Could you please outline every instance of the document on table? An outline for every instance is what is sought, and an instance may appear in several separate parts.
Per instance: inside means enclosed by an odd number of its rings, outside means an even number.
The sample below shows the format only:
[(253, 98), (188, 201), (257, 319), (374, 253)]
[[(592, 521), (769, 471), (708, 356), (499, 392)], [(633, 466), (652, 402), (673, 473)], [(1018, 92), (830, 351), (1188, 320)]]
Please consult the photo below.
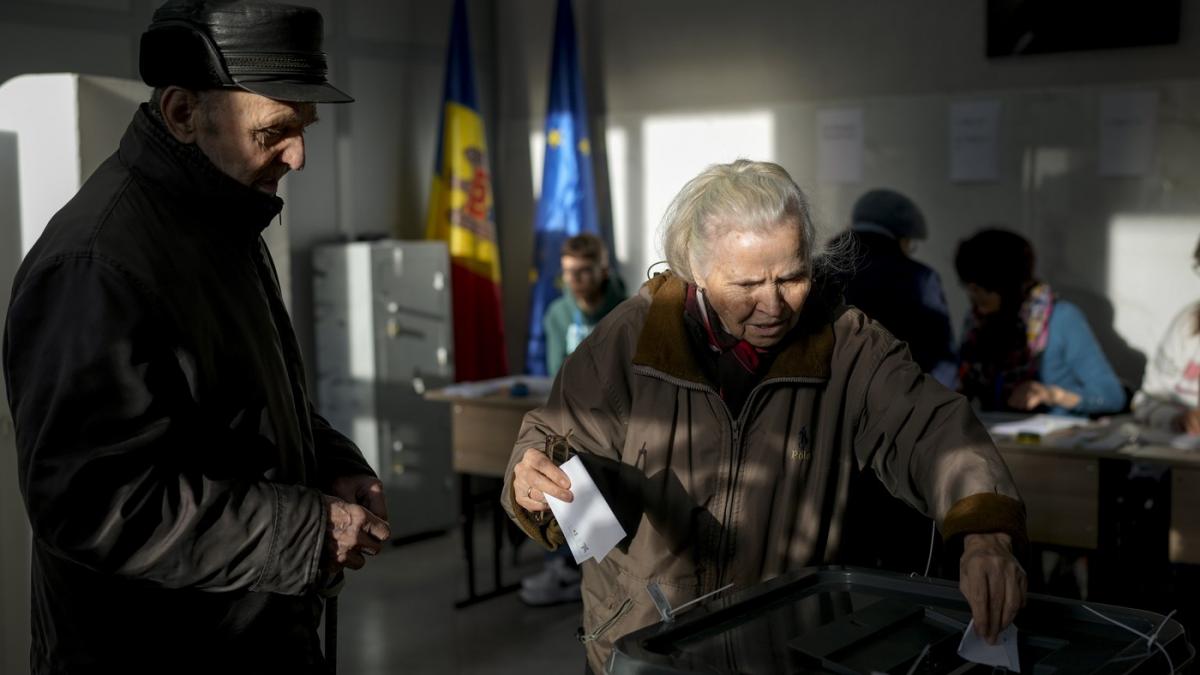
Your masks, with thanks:
[(1011, 624), (1001, 633), (995, 645), (990, 645), (982, 638), (977, 635), (974, 629), (974, 620), (972, 619), (965, 631), (957, 651), (958, 655), (964, 659), (978, 664), (1003, 667), (1014, 672), (1020, 672), (1020, 667), (1016, 626)]
[(1057, 415), (1038, 414), (1022, 419), (991, 425), (990, 430), (992, 434), (1002, 436), (1014, 436), (1024, 433), (1035, 434), (1043, 436), (1059, 431), (1088, 425), (1092, 422), (1088, 418)]
[(1178, 450), (1191, 451), (1200, 450), (1200, 436), (1196, 436), (1153, 428), (1143, 427), (1138, 427), (1135, 432), (1139, 443), (1162, 446), (1168, 446)]
[(565, 536), (567, 542), (576, 562), (580, 564), (591, 558), (601, 561), (613, 547), (627, 535), (579, 458), (575, 456), (560, 466), (571, 481), (570, 489), (574, 498), (572, 502), (565, 502), (546, 494), (546, 499)]
[(477, 398), (508, 391), (515, 385), (524, 384), (528, 390), (528, 395), (532, 397), (545, 397), (549, 395), (553, 382), (552, 378), (535, 376), (519, 375), (521, 376), (510, 376), (486, 380), (459, 383), (447, 386), (440, 391), (447, 396), (456, 396), (466, 398)]

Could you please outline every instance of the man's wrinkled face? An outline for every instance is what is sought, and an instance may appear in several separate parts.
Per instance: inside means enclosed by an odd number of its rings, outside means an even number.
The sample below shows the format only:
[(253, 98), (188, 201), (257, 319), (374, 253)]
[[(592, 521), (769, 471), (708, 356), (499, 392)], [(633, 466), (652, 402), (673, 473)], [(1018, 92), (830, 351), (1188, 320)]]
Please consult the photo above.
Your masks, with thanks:
[(304, 133), (306, 128), (317, 121), (316, 104), (282, 102), (249, 92), (220, 90), (212, 92), (205, 98), (197, 131), (195, 142), (208, 159), (220, 170), (242, 184), (272, 195), (276, 193), (280, 179), (291, 170), (301, 170), (305, 163)]

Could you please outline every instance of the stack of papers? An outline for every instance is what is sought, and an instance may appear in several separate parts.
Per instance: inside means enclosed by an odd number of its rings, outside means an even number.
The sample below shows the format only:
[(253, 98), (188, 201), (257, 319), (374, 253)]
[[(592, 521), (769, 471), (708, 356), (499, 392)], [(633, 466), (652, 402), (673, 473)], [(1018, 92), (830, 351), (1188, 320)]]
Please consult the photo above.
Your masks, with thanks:
[(499, 393), (508, 393), (518, 382), (528, 388), (528, 396), (532, 398), (548, 398), (553, 382), (550, 377), (524, 376), (511, 376), (479, 381), (459, 383), (445, 387), (440, 391), (447, 396), (456, 396), (466, 398), (479, 398)]
[(560, 466), (570, 479), (573, 501), (565, 502), (546, 494), (546, 499), (564, 534), (576, 562), (580, 564), (591, 558), (600, 561), (627, 535), (610, 507), (591, 478), (579, 457), (575, 456)]
[(1092, 422), (1088, 418), (1057, 415), (1039, 414), (1017, 420), (995, 424), (990, 427), (990, 431), (993, 435), (1002, 436), (1016, 436), (1020, 434), (1035, 434), (1039, 436), (1045, 436), (1055, 432), (1078, 427), (1088, 426)]

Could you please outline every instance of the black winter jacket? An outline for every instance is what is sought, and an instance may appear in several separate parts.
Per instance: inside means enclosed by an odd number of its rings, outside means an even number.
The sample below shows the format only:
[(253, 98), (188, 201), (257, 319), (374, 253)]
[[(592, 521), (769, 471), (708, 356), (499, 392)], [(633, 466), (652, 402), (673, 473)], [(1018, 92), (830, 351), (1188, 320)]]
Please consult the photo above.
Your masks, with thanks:
[(373, 473), (356, 447), (315, 413), (308, 397), (300, 354), (261, 232), (279, 213), (283, 201), (239, 184), (216, 169), (196, 148), (177, 143), (143, 104), (121, 141), (119, 150), (96, 170), (76, 196), (53, 218), (16, 275), (4, 338), (4, 365), (18, 448), (20, 484), (32, 529), (33, 673), (225, 672), (317, 672), (322, 659), (316, 631), (322, 605), (315, 594), (326, 519), (321, 493), (337, 476)]
[(857, 307), (899, 339), (907, 343), (913, 359), (924, 370), (952, 389), (958, 363), (949, 314), (940, 278), (936, 271), (906, 255), (897, 240), (878, 233), (854, 232), (860, 256), (858, 268), (848, 281), (845, 290), (846, 303)]

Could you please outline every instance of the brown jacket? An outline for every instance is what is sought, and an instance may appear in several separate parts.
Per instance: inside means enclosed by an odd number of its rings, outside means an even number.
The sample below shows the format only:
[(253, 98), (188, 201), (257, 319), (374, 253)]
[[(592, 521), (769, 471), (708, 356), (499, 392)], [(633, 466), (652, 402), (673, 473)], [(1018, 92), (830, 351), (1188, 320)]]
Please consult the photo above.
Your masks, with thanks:
[(741, 589), (797, 568), (835, 561), (841, 539), (851, 472), (869, 465), (892, 494), (936, 520), (943, 537), (950, 541), (966, 533), (1004, 531), (1023, 544), (1025, 513), (1010, 474), (966, 400), (921, 373), (903, 344), (854, 308), (829, 311), (819, 300), (810, 300), (790, 341), (748, 398), (736, 421), (694, 360), (683, 319), (685, 283), (669, 273), (655, 277), (603, 321), (562, 366), (547, 405), (526, 415), (509, 466), (503, 503), (516, 523), (534, 539), (551, 548), (563, 541), (556, 523), (539, 523), (513, 501), (511, 472), (528, 447), (542, 447), (546, 432), (567, 434), (629, 536), (602, 561), (583, 564), (583, 636), (592, 670), (603, 673), (614, 639), (659, 620), (645, 585), (656, 580), (674, 606), (730, 583)]

